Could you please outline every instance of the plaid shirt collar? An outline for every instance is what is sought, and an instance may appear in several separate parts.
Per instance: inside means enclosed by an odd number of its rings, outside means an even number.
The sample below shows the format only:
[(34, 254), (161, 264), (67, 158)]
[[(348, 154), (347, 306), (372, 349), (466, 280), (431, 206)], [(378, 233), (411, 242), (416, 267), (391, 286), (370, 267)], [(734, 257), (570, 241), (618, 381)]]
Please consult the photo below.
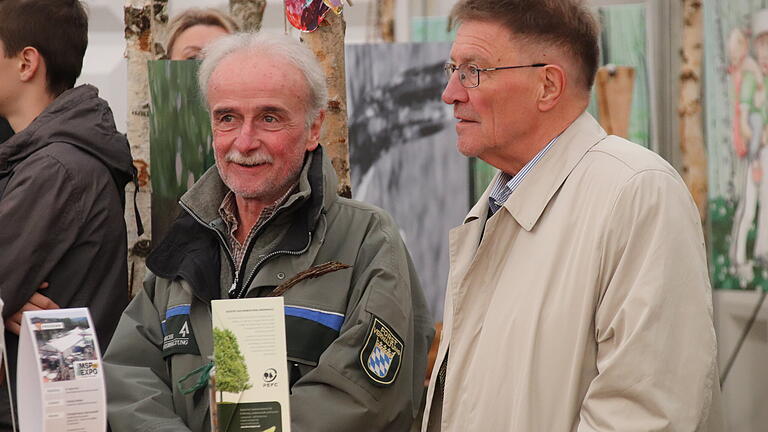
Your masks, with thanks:
[(244, 244), (240, 244), (235, 235), (239, 227), (239, 221), (237, 217), (237, 208), (235, 195), (231, 190), (227, 192), (219, 208), (219, 214), (227, 227), (227, 238), (232, 253), (236, 268), (240, 268), (247, 247), (253, 239), (256, 232), (287, 200), (297, 189), (298, 181), (280, 198), (273, 203), (262, 210), (256, 223), (251, 229)]

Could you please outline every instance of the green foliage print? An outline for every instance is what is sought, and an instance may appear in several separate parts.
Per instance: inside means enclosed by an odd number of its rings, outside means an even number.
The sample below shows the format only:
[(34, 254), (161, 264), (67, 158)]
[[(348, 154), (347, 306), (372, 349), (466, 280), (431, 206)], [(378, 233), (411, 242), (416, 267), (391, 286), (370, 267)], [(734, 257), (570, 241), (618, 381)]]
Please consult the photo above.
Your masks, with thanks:
[(181, 61), (160, 60), (148, 62), (149, 83), (151, 100), (150, 119), (150, 153), (152, 196), (152, 240), (160, 241), (177, 216), (178, 210), (177, 200), (214, 164), (214, 157), (209, 115), (198, 90), (197, 77), (198, 61)]
[(216, 386), (220, 393), (220, 398), (223, 402), (223, 392), (232, 393), (239, 393), (252, 387), (244, 357), (240, 351), (237, 339), (233, 332), (228, 329), (213, 328), (214, 350), (214, 361), (216, 369)]

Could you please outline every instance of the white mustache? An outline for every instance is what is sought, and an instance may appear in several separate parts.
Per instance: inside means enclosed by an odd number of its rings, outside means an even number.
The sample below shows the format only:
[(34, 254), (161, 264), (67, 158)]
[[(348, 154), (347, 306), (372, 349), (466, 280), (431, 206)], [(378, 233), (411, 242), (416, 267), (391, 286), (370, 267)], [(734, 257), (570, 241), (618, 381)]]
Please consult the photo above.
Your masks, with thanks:
[(225, 159), (228, 162), (236, 163), (242, 165), (256, 165), (268, 163), (274, 162), (269, 154), (258, 152), (247, 155), (245, 155), (235, 150), (232, 150), (226, 154)]

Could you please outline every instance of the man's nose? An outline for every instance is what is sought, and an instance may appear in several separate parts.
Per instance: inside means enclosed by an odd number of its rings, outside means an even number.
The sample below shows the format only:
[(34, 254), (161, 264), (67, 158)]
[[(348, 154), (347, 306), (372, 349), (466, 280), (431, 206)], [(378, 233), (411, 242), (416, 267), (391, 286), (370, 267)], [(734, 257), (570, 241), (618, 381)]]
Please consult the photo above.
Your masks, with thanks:
[(468, 98), (468, 93), (466, 88), (462, 86), (459, 80), (457, 71), (450, 75), (450, 77), (442, 94), (442, 99), (445, 104), (454, 104), (458, 102), (466, 102)]
[(234, 143), (234, 148), (244, 155), (251, 151), (260, 147), (261, 143), (258, 131), (250, 122), (244, 122), (244, 123), (237, 136)]

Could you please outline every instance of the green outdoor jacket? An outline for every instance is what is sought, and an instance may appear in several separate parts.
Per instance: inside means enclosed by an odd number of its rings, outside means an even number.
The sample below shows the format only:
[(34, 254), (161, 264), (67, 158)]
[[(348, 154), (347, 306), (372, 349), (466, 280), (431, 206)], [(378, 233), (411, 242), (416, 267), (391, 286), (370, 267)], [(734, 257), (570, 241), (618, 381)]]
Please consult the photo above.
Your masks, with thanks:
[[(413, 266), (393, 219), (379, 208), (336, 196), (337, 179), (330, 163), (319, 148), (308, 154), (298, 188), (261, 229), (244, 259), (243, 268), (234, 270), (218, 208), (227, 190), (213, 167), (180, 200), (186, 212), (176, 220), (167, 237), (146, 260), (150, 273), (144, 289), (125, 310), (104, 360), (110, 423), (113, 431), (210, 431), (209, 396), (206, 386), (186, 396), (179, 390), (179, 380), (209, 362), (212, 352), (210, 300), (230, 297), (228, 291), (246, 297), (262, 296), (301, 271), (335, 260), (352, 267), (302, 281), (285, 293), (288, 367), (292, 384), (290, 402), (292, 431), (407, 431), (416, 417), (422, 397), (427, 351), (433, 335), (432, 322)], [(396, 334), (403, 346), (398, 368), (391, 367), (383, 378), (367, 367), (367, 343), (373, 327), (383, 325)], [(163, 343), (167, 332), (176, 337), (168, 326), (186, 322), (193, 332), (187, 345)]]

